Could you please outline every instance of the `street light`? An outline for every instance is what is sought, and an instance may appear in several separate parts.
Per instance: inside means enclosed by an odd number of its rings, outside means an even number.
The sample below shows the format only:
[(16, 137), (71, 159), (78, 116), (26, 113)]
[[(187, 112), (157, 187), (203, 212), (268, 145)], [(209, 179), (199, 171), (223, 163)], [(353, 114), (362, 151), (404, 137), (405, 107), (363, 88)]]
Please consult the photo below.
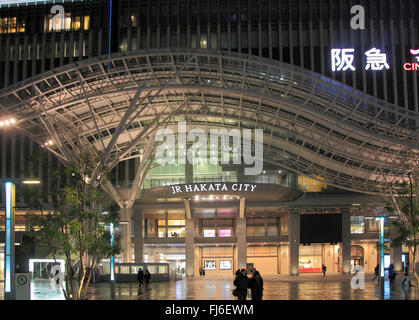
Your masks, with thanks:
[[(111, 254), (110, 259), (110, 279), (111, 299), (114, 300), (115, 298), (115, 263), (114, 256), (115, 255)], [(111, 250), (113, 249), (114, 239), (115, 230), (114, 223), (110, 223), (109, 225), (110, 235), (110, 242)], [(128, 221), (117, 221), (115, 222), (122, 225), (124, 224), (128, 224)], [(102, 213), (102, 214), (106, 215), (110, 213), (106, 211)], [(102, 222), (98, 223), (101, 224), (105, 224)]]
[[(114, 300), (115, 298), (115, 289), (114, 266), (114, 256), (115, 255), (111, 254), (110, 259), (110, 273), (111, 291), (111, 299)], [(110, 240), (111, 246), (111, 250), (113, 249), (114, 235), (114, 224), (112, 223), (110, 223), (110, 236), (111, 234)]]
[(6, 201), (5, 222), (5, 251), (4, 268), (5, 272), (4, 283), (4, 294), (5, 300), (14, 300), (15, 296), (14, 284), (15, 270), (15, 234), (14, 230), (15, 216), (15, 184), (10, 181), (6, 181), (5, 184)]
[[(5, 186), (5, 198), (6, 202), (5, 219), (5, 251), (4, 268), (5, 272), (4, 285), (4, 294), (5, 300), (15, 300), (15, 285), (14, 281), (15, 275), (15, 209), (16, 187), (14, 181), (6, 180), (4, 184)], [(28, 183), (32, 184), (36, 183), (39, 184), (42, 182), (35, 180), (21, 180), (22, 183)]]
[(384, 299), (384, 233), (385, 217), (381, 216), (377, 218), (379, 221), (380, 239), (379, 237), (380, 245), (380, 294), (382, 299)]

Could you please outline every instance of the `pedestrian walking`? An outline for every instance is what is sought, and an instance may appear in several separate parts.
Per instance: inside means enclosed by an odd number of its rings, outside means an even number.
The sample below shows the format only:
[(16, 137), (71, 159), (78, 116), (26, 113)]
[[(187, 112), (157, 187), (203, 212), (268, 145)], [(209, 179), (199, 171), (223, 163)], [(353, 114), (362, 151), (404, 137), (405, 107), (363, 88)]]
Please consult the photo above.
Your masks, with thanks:
[(250, 278), (250, 282), (251, 296), (252, 300), (262, 300), (263, 294), (263, 280), (259, 272), (255, 270), (253, 273), (251, 280)]
[(139, 270), (137, 274), (137, 279), (139, 284), (139, 288), (142, 288), (144, 279), (144, 273), (142, 269), (143, 268), (139, 268)]
[(55, 271), (55, 275), (54, 273), (51, 278), (53, 278), (56, 282), (57, 286), (60, 282), (60, 274), (59, 276), (60, 271), (58, 269)]
[(390, 284), (394, 284), (395, 283), (396, 273), (394, 270), (394, 265), (392, 264), (390, 264), (389, 269), (389, 276)]
[(322, 270), (324, 277), (325, 277), (327, 269), (327, 268), (323, 263), (322, 266)]
[(145, 269), (144, 276), (145, 283), (146, 285), (146, 289), (150, 289), (150, 285), (151, 275), (149, 271), (147, 270), (149, 269)]
[(250, 286), (250, 282), (248, 277), (247, 276), (247, 271), (243, 268), (240, 273), (236, 278), (233, 283), (236, 286), (237, 290), (237, 294), (238, 300), (246, 300), (247, 295), (247, 291)]
[(373, 279), (371, 280), (373, 281), (378, 278), (379, 274), (379, 265), (377, 264), (374, 270), (374, 274), (375, 274)]
[(410, 279), (409, 265), (407, 263), (404, 269), (404, 275), (405, 277), (401, 284), (403, 286), (407, 285), (406, 284), (406, 280), (408, 282), (409, 286), (409, 288), (413, 286), (412, 285)]

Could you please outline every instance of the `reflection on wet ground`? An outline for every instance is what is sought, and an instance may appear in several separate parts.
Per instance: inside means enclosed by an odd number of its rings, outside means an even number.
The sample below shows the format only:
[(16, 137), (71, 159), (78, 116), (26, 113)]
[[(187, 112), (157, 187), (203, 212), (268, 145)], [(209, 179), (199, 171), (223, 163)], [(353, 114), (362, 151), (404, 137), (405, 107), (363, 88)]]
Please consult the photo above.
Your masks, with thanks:
[[(390, 286), (389, 281), (385, 280), (383, 295), (380, 295), (380, 287), (377, 281), (371, 281), (372, 275), (365, 275), (365, 288), (356, 290), (351, 288), (351, 275), (331, 275), (324, 278), (319, 275), (301, 275), (297, 277), (275, 276), (264, 278), (264, 300), (271, 300), (399, 300), (414, 300), (418, 298), (418, 290), (416, 286), (409, 289), (401, 286), (401, 279), (394, 284)], [(151, 283), (151, 290), (144, 289), (139, 292), (137, 283), (115, 283), (115, 298), (123, 300), (229, 300), (236, 299), (231, 293), (234, 288), (231, 277), (198, 277), (191, 279), (185, 279), (176, 281)], [(59, 286), (52, 281), (38, 281), (32, 281), (31, 288), (31, 300), (63, 300), (64, 298)], [(98, 283), (89, 289), (89, 300), (110, 300), (110, 283)], [(0, 299), (3, 299), (3, 292), (0, 292)]]

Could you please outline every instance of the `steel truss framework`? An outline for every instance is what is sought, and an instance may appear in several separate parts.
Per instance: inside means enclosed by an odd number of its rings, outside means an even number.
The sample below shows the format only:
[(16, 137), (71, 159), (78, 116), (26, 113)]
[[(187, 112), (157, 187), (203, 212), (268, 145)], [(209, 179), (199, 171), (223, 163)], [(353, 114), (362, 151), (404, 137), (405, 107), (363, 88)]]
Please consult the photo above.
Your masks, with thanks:
[[(121, 161), (134, 157), (143, 157), (134, 180), (137, 187), (143, 180), (140, 171), (148, 167), (156, 144), (149, 142), (158, 127), (175, 125), (177, 120), (185, 120), (190, 126), (208, 129), (216, 127), (264, 129), (264, 161), (301, 174), (322, 178), (328, 184), (349, 190), (370, 193), (382, 193), (390, 182), (403, 180), (407, 172), (406, 167), (417, 167), (419, 162), (418, 130), (419, 114), (382, 101), (315, 73), (287, 64), (262, 58), (226, 52), (181, 49), (177, 50), (142, 51), (91, 59), (64, 66), (4, 89), (0, 93), (0, 104), (3, 113), (15, 117), (18, 128), (42, 145), (48, 140), (54, 140), (54, 145), (46, 147), (63, 161), (68, 161), (85, 152), (103, 156), (102, 163), (95, 173), (98, 177), (104, 168), (112, 169)], [(136, 193), (131, 192), (129, 196), (130, 205)], [(107, 183), (108, 192), (113, 187)]]

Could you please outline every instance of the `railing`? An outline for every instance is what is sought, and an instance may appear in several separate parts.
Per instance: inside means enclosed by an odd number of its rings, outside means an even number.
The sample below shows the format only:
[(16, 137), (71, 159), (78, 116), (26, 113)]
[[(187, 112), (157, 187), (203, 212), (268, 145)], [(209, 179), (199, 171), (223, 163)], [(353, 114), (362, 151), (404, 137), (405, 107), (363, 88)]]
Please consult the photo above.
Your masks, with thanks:
[[(137, 282), (137, 274), (140, 268), (144, 271), (145, 269), (149, 270), (151, 277), (151, 281), (155, 282), (164, 281), (170, 281), (169, 272), (169, 263), (148, 263), (115, 263), (115, 282)], [(99, 273), (97, 278), (99, 282), (108, 282), (110, 279), (110, 267), (108, 262), (97, 265)]]

